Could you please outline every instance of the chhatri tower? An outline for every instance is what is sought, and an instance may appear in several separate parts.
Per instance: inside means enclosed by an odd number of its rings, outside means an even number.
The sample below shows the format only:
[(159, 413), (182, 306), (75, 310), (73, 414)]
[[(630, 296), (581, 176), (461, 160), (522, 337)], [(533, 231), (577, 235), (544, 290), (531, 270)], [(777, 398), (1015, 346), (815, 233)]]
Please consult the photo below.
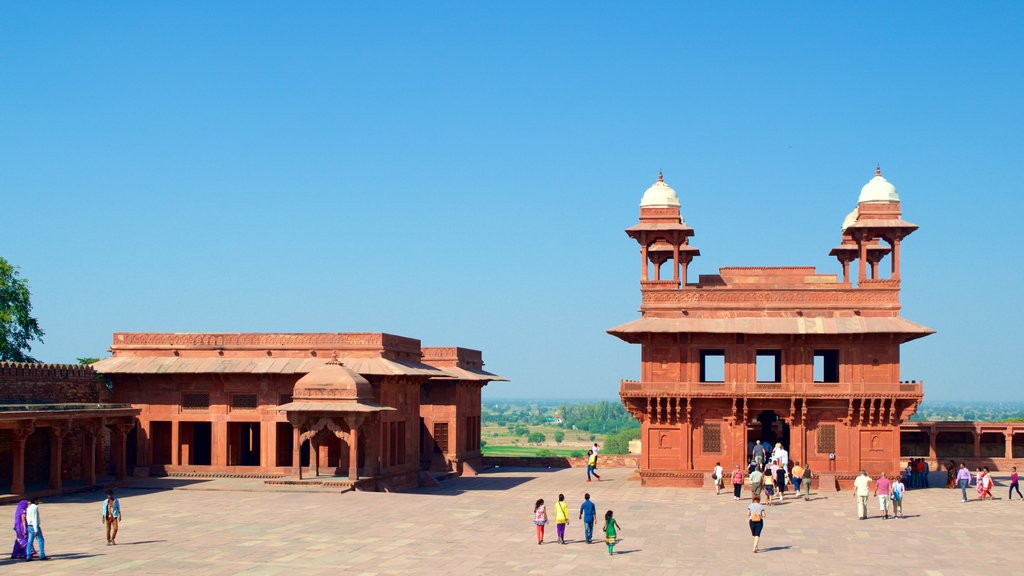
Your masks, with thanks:
[[(913, 414), (922, 399), (922, 383), (900, 380), (900, 345), (934, 332), (900, 316), (900, 245), (918, 227), (903, 220), (897, 189), (877, 171), (861, 190), (856, 208), (844, 219), (840, 244), (830, 252), (841, 264), (842, 274), (818, 273), (814, 267), (725, 267), (691, 281), (686, 269), (700, 251), (690, 243), (696, 232), (683, 220), (679, 197), (660, 175), (641, 198), (639, 223), (625, 230), (641, 247), (641, 317), (608, 331), (624, 341), (642, 345), (641, 380), (621, 382), (620, 397), (628, 411), (642, 423), (641, 481), (647, 486), (699, 486), (717, 461), (727, 468), (746, 462), (755, 441), (780, 443), (789, 450), (791, 460), (809, 464), (824, 485), (849, 483), (862, 467), (873, 474), (899, 470), (901, 424)], [(888, 274), (883, 270), (886, 257), (890, 263)]]

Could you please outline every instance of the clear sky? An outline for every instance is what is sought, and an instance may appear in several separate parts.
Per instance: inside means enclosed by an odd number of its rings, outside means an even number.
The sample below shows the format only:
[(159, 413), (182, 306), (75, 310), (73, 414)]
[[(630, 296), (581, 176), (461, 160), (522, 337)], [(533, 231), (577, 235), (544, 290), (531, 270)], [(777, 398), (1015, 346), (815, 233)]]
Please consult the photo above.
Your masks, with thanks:
[(35, 313), (48, 335), (33, 351), (42, 361), (67, 362), (78, 356), (104, 356), (113, 331), (385, 331), (420, 338), (424, 344), (483, 348), (488, 368), (514, 381), (488, 386), (489, 397), (614, 398), (621, 378), (639, 375), (639, 350), (604, 333), (606, 329), (637, 317), (639, 265), (636, 245), (622, 231), (636, 221), (640, 197), (661, 170), (677, 192), (701, 253), (692, 272), (712, 273), (723, 265), (815, 265), (824, 272), (840, 268), (827, 254), (877, 162), (902, 196), (905, 218), (922, 226), (903, 246), (904, 316), (940, 331), (903, 347), (903, 379), (925, 379), (927, 399), (1020, 399), (1019, 330), (1023, 324), (1020, 230), (1024, 144), (1024, 3), (948, 3), (674, 3), (517, 2), (301, 3), (207, 2), (85, 3), (7, 2), (0, 9), (0, 251), (31, 283)]

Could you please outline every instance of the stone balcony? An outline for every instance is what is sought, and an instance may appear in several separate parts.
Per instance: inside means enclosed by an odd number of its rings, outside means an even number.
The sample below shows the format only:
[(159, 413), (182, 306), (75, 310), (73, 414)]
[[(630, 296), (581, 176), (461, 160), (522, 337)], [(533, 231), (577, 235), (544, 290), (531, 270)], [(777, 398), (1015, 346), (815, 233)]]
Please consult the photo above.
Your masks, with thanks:
[(712, 397), (765, 396), (834, 397), (838, 395), (880, 395), (909, 398), (921, 397), (923, 389), (923, 381), (884, 382), (851, 382), (829, 383), (805, 382), (643, 382), (623, 379), (620, 383), (620, 397)]

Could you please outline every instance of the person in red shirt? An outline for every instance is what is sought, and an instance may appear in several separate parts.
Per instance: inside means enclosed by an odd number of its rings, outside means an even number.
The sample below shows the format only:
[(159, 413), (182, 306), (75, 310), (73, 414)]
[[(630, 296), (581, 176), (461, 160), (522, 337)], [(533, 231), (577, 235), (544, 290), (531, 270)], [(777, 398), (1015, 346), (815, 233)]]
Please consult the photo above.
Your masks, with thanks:
[(736, 465), (732, 475), (732, 481), (734, 492), (734, 500), (740, 500), (742, 487), (744, 480), (744, 475), (739, 465)]

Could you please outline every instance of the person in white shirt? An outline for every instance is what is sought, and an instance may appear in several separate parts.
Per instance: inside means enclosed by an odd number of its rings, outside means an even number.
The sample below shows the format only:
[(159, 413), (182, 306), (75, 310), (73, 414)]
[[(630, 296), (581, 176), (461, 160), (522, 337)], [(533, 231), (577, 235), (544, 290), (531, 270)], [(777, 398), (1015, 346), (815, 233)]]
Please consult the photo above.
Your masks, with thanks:
[(719, 464), (721, 463), (717, 461), (713, 473), (713, 478), (715, 485), (716, 491), (716, 495), (718, 495), (723, 485), (723, 478), (724, 468)]
[(854, 494), (858, 504), (858, 515), (861, 520), (867, 519), (868, 511), (868, 501), (871, 492), (870, 489), (871, 479), (867, 474), (865, 470), (861, 470), (859, 475), (854, 481)]
[(45, 554), (43, 533), (41, 527), (41, 523), (39, 511), (39, 505), (40, 501), (39, 497), (34, 497), (26, 510), (26, 519), (28, 536), (28, 540), (26, 548), (26, 561), (31, 561), (33, 549), (33, 542), (38, 540), (39, 560), (48, 560)]
[(591, 450), (592, 450), (594, 459), (594, 463), (593, 465), (596, 470), (597, 467), (597, 458), (599, 454), (599, 448), (597, 443), (595, 442)]

